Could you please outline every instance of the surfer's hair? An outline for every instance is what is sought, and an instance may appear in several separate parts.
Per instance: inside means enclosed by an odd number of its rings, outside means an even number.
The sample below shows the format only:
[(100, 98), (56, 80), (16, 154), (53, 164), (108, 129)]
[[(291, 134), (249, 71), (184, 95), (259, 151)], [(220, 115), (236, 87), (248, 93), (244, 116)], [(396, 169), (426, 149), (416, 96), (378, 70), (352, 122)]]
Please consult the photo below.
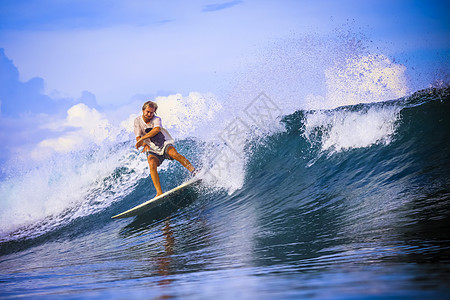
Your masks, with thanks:
[(142, 108), (142, 110), (144, 110), (148, 107), (150, 107), (154, 109), (155, 111), (156, 113), (156, 111), (158, 107), (158, 106), (155, 102), (151, 101), (146, 101), (148, 102), (145, 102)]

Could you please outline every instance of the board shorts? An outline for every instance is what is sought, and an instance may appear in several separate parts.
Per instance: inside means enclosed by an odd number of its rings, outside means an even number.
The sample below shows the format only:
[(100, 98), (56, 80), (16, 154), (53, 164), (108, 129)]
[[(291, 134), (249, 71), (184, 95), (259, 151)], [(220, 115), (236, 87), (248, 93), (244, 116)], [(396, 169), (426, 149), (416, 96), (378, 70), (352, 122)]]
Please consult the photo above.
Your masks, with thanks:
[(161, 155), (155, 153), (151, 151), (146, 151), (147, 158), (147, 160), (150, 155), (157, 157), (155, 158), (158, 158), (159, 162), (158, 166), (162, 164), (162, 162), (166, 159), (172, 160), (174, 159), (170, 157), (167, 152), (168, 148), (172, 146), (173, 148), (173, 145), (172, 144), (168, 144), (165, 148), (164, 153), (165, 154)]

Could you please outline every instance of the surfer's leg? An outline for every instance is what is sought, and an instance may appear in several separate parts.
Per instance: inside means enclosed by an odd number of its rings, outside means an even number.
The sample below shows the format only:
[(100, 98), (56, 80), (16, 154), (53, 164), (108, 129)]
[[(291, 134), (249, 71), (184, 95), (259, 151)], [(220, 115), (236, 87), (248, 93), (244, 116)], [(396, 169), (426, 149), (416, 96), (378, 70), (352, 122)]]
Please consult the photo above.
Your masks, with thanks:
[(173, 159), (176, 160), (182, 164), (188, 171), (192, 173), (195, 169), (195, 167), (182, 155), (178, 153), (176, 149), (172, 146), (169, 146), (166, 151), (169, 156)]
[(159, 175), (157, 171), (157, 168), (160, 163), (158, 158), (157, 157), (152, 155), (148, 155), (148, 162), (150, 170), (151, 177), (155, 188), (157, 193), (156, 196), (163, 194), (160, 182)]

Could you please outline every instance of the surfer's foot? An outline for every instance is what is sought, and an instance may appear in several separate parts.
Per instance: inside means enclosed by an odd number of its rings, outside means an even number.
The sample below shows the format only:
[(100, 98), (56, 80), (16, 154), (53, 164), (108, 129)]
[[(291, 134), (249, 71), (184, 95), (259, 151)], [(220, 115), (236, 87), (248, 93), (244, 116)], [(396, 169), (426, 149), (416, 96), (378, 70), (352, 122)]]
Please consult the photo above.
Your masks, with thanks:
[(155, 197), (155, 198), (163, 194), (164, 193), (157, 193)]
[(192, 176), (194, 176), (198, 175), (199, 171), (198, 170), (194, 168), (195, 169), (191, 172)]

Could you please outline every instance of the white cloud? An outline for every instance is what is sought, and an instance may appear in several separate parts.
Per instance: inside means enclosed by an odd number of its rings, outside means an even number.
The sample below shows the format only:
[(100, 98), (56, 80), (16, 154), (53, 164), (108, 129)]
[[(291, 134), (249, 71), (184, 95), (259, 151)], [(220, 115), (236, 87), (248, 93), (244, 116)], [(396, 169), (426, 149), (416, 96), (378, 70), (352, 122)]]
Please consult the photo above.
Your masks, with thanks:
[(111, 130), (112, 128), (107, 119), (95, 109), (91, 109), (84, 104), (80, 103), (70, 108), (67, 113), (67, 127), (78, 127), (83, 134), (85, 136), (89, 138), (99, 144), (110, 136)]
[(67, 152), (79, 149), (93, 143), (100, 145), (107, 140), (114, 140), (117, 135), (117, 133), (103, 114), (92, 108), (82, 103), (72, 106), (67, 112), (66, 119), (54, 121), (43, 126), (43, 127), (56, 132), (62, 132), (61, 136), (44, 140), (39, 143), (37, 148), (32, 152), (32, 156), (36, 158), (41, 158), (52, 151), (61, 152)]
[(50, 148), (58, 152), (68, 152), (74, 149), (78, 145), (80, 145), (83, 141), (83, 139), (79, 136), (75, 134), (71, 133), (70, 133), (66, 135), (65, 136), (53, 139), (46, 139), (39, 143), (39, 147)]

